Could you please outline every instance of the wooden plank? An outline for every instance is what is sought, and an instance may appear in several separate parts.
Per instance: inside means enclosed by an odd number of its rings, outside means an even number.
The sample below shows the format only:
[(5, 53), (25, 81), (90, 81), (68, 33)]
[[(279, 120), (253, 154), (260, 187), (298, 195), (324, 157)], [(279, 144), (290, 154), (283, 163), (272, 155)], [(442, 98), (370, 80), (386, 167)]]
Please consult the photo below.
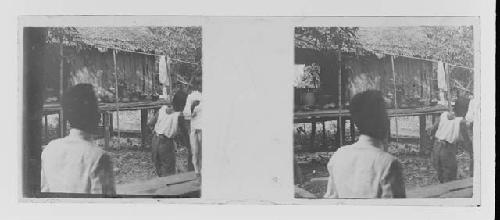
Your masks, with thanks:
[(472, 178), (468, 178), (466, 179), (458, 180), (445, 183), (441, 184), (433, 185), (425, 187), (422, 187), (407, 191), (407, 198), (435, 198), (450, 195), (449, 193), (456, 191), (472, 188), (473, 184)]
[(296, 186), (295, 189), (295, 198), (301, 198), (312, 199), (316, 199), (319, 197), (317, 197), (313, 194), (302, 188)]
[(180, 195), (189, 192), (199, 190), (201, 186), (194, 187), (193, 182), (196, 182), (197, 178), (195, 172), (187, 172), (185, 173), (177, 174), (165, 177), (161, 177), (150, 180), (127, 184), (116, 185), (117, 194), (140, 195), (146, 195), (150, 194), (159, 195), (169, 195), (176, 194)]

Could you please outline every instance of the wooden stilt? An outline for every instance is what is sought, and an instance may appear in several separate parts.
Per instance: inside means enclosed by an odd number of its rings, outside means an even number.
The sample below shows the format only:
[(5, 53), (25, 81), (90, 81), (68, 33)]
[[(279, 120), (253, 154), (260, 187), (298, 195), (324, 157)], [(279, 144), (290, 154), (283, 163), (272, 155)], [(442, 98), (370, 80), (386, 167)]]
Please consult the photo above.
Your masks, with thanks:
[(426, 115), (420, 115), (419, 118), (420, 136), (420, 140), (419, 153), (423, 153), (423, 149), (427, 147), (428, 146), (426, 146), (428, 142), (427, 140), (428, 138), (426, 132)]
[(148, 121), (148, 110), (146, 109), (141, 109), (141, 143), (143, 148), (146, 146), (148, 134), (147, 119)]
[(311, 135), (310, 144), (311, 148), (312, 148), (316, 147), (314, 146), (316, 133), (316, 122), (315, 118), (312, 122)]
[(110, 136), (114, 135), (113, 134), (113, 126), (114, 128), (113, 123), (113, 114), (112, 112), (108, 112), (109, 128)]
[(349, 119), (350, 123), (350, 129), (351, 141), (352, 143), (355, 142), (355, 136), (356, 138), (355, 130), (355, 126), (353, 121), (352, 118)]
[(109, 113), (107, 112), (103, 112), (102, 114), (103, 118), (104, 130), (104, 149), (109, 149), (110, 132), (109, 125)]
[(322, 143), (323, 147), (327, 147), (327, 137), (326, 130), (325, 121), (322, 121)]

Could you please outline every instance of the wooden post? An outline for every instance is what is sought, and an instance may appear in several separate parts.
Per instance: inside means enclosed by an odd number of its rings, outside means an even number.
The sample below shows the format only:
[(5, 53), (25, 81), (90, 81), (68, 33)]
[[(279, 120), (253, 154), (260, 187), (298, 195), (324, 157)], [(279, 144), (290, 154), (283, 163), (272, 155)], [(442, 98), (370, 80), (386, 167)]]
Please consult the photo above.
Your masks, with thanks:
[(325, 121), (323, 119), (322, 124), (322, 143), (325, 148), (327, 146), (327, 142), (326, 131)]
[[(393, 78), (394, 96), (394, 108), (397, 109), (399, 108), (398, 98), (397, 91), (396, 76), (394, 62), (394, 57), (392, 54), (390, 57), (391, 66), (391, 70)], [(399, 142), (398, 135), (399, 137), (398, 130), (399, 130), (398, 125), (398, 117), (396, 116), (394, 117), (395, 121), (396, 133), (395, 131), (396, 138), (396, 142)], [(383, 151), (387, 151), (387, 146), (385, 146)], [(390, 140), (390, 135), (389, 137)], [(390, 134), (390, 132), (388, 133)]]
[(355, 136), (356, 138), (355, 129), (354, 120), (353, 122), (352, 118), (349, 119), (350, 123), (350, 127), (351, 141), (353, 144), (355, 141)]
[[(59, 55), (60, 59), (59, 68), (59, 100), (62, 106), (62, 100), (64, 92), (64, 64), (63, 43), (63, 39), (61, 36), (60, 42), (60, 46)], [(64, 117), (64, 113), (61, 107), (59, 121), (59, 137), (63, 137), (65, 136), (66, 128), (66, 122)]]
[(118, 86), (118, 79), (116, 61), (116, 50), (113, 50), (113, 63), (114, 67), (115, 85), (115, 104), (116, 112), (117, 118), (116, 116), (117, 122), (118, 141), (118, 149), (120, 146), (120, 140), (121, 134), (120, 135), (119, 117), (119, 106), (118, 101), (119, 103)]
[(428, 138), (426, 132), (426, 115), (420, 115), (419, 118), (420, 136), (420, 144), (419, 153), (423, 153), (423, 149), (428, 146), (426, 146), (428, 142), (427, 139)]
[(446, 82), (447, 90), (446, 94), (447, 102), (448, 111), (452, 111), (451, 101), (451, 97), (450, 93), (451, 93), (450, 79), (450, 75), (449, 66), (444, 63), (443, 62), (444, 67), (445, 77)]
[(173, 91), (174, 82), (173, 81), (170, 65), (171, 60), (170, 60), (169, 56), (165, 56), (166, 62), (165, 61), (166, 65), (167, 74), (166, 78), (167, 77), (170, 84), (168, 88), (168, 94), (171, 95), (172, 95)]
[(342, 63), (341, 57), (342, 53), (341, 48), (342, 50), (342, 45), (339, 46), (338, 55), (338, 103), (339, 105), (338, 110), (339, 114), (338, 121), (338, 128), (337, 132), (339, 132), (338, 136), (339, 138), (339, 144), (338, 148), (340, 148), (343, 144), (343, 128), (344, 126), (342, 120), (341, 112), (343, 107), (342, 104), (342, 75), (341, 77), (342, 71)]
[(312, 122), (311, 135), (310, 144), (311, 148), (314, 148), (315, 147), (314, 144), (316, 133), (316, 119), (314, 118)]
[(148, 109), (141, 109), (141, 142), (143, 149), (146, 145), (148, 133), (147, 121), (148, 119)]
[(111, 137), (113, 134), (113, 116), (112, 112), (108, 112), (109, 124), (109, 131)]
[(44, 133), (45, 138), (44, 142), (47, 143), (48, 143), (49, 139), (48, 134), (48, 116), (46, 115), (44, 115)]
[(110, 129), (109, 123), (110, 125), (109, 117), (109, 113), (105, 111), (105, 112), (102, 113), (103, 118), (104, 130), (104, 149), (109, 149), (110, 131), (109, 127)]

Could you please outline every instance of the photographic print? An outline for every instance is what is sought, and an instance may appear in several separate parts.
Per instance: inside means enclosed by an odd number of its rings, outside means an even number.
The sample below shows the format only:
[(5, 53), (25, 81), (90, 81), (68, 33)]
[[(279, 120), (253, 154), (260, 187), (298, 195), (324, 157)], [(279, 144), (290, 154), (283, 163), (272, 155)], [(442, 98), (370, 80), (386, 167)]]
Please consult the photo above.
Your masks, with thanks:
[(294, 29), (294, 70), (294, 130), (293, 137), (295, 198), (330, 198), (472, 198), (473, 187), (474, 165), (472, 125), (478, 119), (479, 97), (474, 94), (474, 46), (473, 25), (437, 26), (331, 26), (299, 26)]
[(29, 198), (53, 197), (57, 198), (148, 197), (199, 198), (201, 194), (202, 95), (202, 29), (198, 26), (177, 26), (87, 27), (56, 26), (52, 27), (22, 27), (23, 69), (23, 174), (23, 196)]

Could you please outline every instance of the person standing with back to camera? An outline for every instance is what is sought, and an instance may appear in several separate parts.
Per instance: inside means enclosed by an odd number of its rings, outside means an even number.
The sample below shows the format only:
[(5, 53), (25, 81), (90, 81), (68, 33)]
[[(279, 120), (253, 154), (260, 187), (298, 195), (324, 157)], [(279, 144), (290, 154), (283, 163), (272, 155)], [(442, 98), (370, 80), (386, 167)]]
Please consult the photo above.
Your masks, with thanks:
[(327, 166), (329, 176), (327, 188), (324, 198), (402, 198), (406, 197), (405, 188), (403, 177), (402, 166), (396, 158), (383, 150), (387, 142), (390, 127), (389, 120), (385, 107), (384, 99), (381, 92), (373, 90), (369, 90), (355, 95), (351, 100), (349, 108), (352, 119), (359, 130), (360, 134), (359, 139), (356, 143), (342, 147), (332, 155)]
[(41, 192), (101, 194), (108, 195), (115, 195), (115, 187), (112, 161), (108, 154), (93, 143), (92, 136), (97, 130), (99, 116), (96, 96), (92, 85), (88, 84), (78, 84), (66, 91), (62, 99), (63, 114), (70, 124), (71, 128), (69, 133), (66, 137), (57, 139), (50, 142), (44, 149), (41, 156)]
[(183, 111), (184, 119), (190, 121), (190, 140), (192, 156), (192, 161), (194, 168), (195, 173), (197, 177), (201, 177), (201, 89), (201, 80), (196, 79), (193, 84), (193, 89), (187, 98), (185, 107)]
[(187, 171), (193, 171), (194, 167), (191, 159), (192, 155), (190, 141), (190, 127), (189, 120), (185, 120), (185, 118), (182, 113), (185, 107), (188, 95), (186, 85), (179, 83), (177, 86), (172, 102), (174, 111), (176, 112), (180, 112), (179, 119), (179, 129), (178, 133), (179, 133), (178, 137), (179, 143), (186, 147), (188, 154)]

